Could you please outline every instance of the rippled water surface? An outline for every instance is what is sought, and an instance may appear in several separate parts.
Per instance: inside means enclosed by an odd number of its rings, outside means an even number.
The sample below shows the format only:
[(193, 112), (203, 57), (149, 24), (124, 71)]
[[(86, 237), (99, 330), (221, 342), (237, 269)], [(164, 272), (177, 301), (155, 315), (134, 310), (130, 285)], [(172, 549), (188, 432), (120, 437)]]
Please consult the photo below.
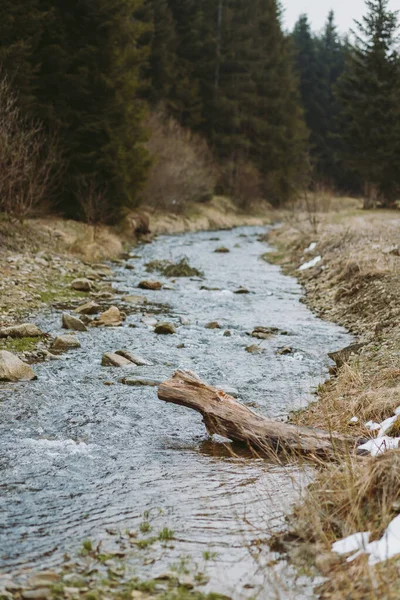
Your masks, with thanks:
[[(106, 539), (108, 529), (131, 529), (137, 527), (146, 511), (152, 511), (154, 529), (165, 527), (175, 530), (174, 546), (152, 558), (152, 566), (142, 567), (151, 572), (185, 556), (200, 564), (207, 549), (218, 554), (208, 568), (211, 588), (240, 598), (247, 594), (249, 586), (262, 583), (267, 571), (261, 566), (272, 558), (267, 550), (253, 550), (270, 529), (282, 523), (282, 514), (294, 501), (304, 476), (294, 466), (276, 467), (268, 462), (224, 453), (220, 441), (209, 441), (199, 415), (187, 409), (161, 403), (154, 387), (128, 387), (119, 382), (123, 374), (164, 379), (179, 367), (195, 370), (208, 383), (229, 385), (237, 388), (241, 400), (268, 416), (283, 420), (291, 409), (305, 405), (313, 388), (327, 375), (327, 352), (341, 348), (350, 341), (343, 329), (317, 319), (300, 301), (302, 290), (295, 280), (281, 274), (278, 268), (259, 259), (267, 247), (256, 239), (261, 229), (243, 228), (231, 231), (160, 237), (155, 243), (134, 249), (138, 257), (129, 260), (135, 271), (118, 264), (113, 285), (118, 291), (115, 302), (121, 307), (121, 294), (145, 294), (150, 304), (130, 310), (123, 328), (90, 329), (88, 333), (77, 333), (83, 348), (66, 353), (60, 361), (35, 365), (38, 381), (0, 387), (0, 571), (7, 572), (61, 564), (64, 551), (75, 552), (85, 538)], [(183, 278), (173, 281), (158, 277), (175, 289), (143, 292), (136, 287), (142, 278), (156, 278), (145, 271), (144, 264), (155, 258), (177, 260), (184, 256), (204, 273), (204, 280)], [(124, 348), (131, 350), (152, 361), (154, 365), (126, 370), (100, 367), (102, 353)], [(263, 341), (264, 354), (247, 354), (245, 347), (257, 341), (245, 334), (257, 326), (274, 326), (289, 333)], [(34, 322), (53, 335), (60, 333), (61, 311), (54, 310), (37, 316)], [(151, 315), (177, 324), (177, 335), (157, 336), (150, 324)], [(275, 599), (276, 569), (260, 596)], [(275, 354), (282, 345), (295, 348), (294, 355), (282, 356)], [(301, 582), (291, 583), (293, 595), (279, 596), (300, 598)], [(211, 330), (203, 327), (210, 321), (218, 321), (223, 329)], [(243, 296), (232, 293), (242, 285), (252, 293)], [(218, 255), (214, 251), (221, 244), (232, 252)], [(226, 328), (232, 332), (231, 338), (223, 335)], [(282, 566), (284, 580), (289, 575)]]

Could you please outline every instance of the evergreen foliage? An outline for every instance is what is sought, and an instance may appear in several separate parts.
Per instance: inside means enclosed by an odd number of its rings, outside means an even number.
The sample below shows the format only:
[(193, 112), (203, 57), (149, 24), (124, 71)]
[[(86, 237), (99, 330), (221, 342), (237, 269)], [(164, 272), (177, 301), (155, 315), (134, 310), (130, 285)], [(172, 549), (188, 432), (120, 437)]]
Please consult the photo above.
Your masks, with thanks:
[(329, 14), (322, 36), (315, 36), (311, 30), (307, 15), (301, 15), (295, 26), (292, 36), (295, 47), (295, 64), (300, 80), (300, 89), (302, 104), (304, 108), (306, 123), (311, 133), (310, 138), (310, 152), (314, 175), (314, 182), (342, 187), (347, 184), (343, 167), (338, 158), (339, 144), (337, 117), (339, 112), (338, 103), (334, 93), (334, 88), (338, 79), (343, 72), (345, 48), (338, 35), (334, 20), (334, 14), (332, 10)]
[[(14, 71), (13, 57), (17, 56), (19, 62), (14, 81), (23, 105), (29, 106), (30, 115), (41, 119), (49, 133), (57, 134), (62, 143), (64, 166), (64, 174), (59, 191), (60, 206), (69, 216), (77, 216), (80, 192), (92, 182), (108, 196), (114, 208), (114, 218), (118, 218), (122, 207), (134, 205), (138, 191), (145, 180), (148, 158), (143, 144), (145, 140), (142, 125), (145, 107), (138, 94), (142, 84), (141, 73), (148, 51), (144, 41), (149, 25), (143, 18), (143, 0), (98, 0), (95, 4), (90, 0), (68, 3), (61, 1), (39, 0), (32, 2), (32, 13), (26, 11), (26, 2), (16, 0), (11, 7), (4, 7), (11, 19), (0, 24), (0, 55), (5, 57), (4, 65), (12, 75)], [(38, 21), (41, 27), (33, 26)]]
[(338, 84), (338, 96), (341, 106), (341, 131), (345, 146), (343, 158), (353, 171), (363, 182), (368, 206), (379, 200), (385, 204), (390, 204), (397, 196), (400, 190), (400, 179), (398, 167), (400, 160), (400, 63), (397, 51), (398, 13), (388, 10), (388, 0), (368, 0), (366, 3), (368, 12), (361, 22), (357, 22), (357, 33), (355, 42), (349, 49), (344, 73)]

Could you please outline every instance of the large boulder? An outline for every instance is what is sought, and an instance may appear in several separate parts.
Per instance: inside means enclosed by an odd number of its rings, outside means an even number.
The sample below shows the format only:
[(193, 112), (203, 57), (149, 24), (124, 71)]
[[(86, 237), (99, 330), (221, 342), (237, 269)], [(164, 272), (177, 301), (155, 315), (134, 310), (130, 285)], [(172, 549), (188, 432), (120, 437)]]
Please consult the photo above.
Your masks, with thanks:
[(85, 324), (78, 318), (74, 316), (67, 313), (63, 313), (62, 318), (62, 326), (64, 329), (68, 329), (78, 331), (87, 331), (87, 328)]
[(93, 282), (86, 278), (79, 278), (72, 281), (71, 286), (73, 290), (88, 292), (95, 288)]
[(75, 312), (79, 314), (92, 315), (96, 314), (100, 311), (100, 306), (93, 300), (90, 301), (79, 306), (75, 309)]
[(102, 358), (101, 365), (107, 367), (122, 367), (133, 366), (132, 362), (126, 358), (118, 354), (109, 352), (111, 353), (105, 353)]
[(36, 375), (29, 365), (20, 360), (17, 356), (5, 350), (0, 350), (0, 381), (8, 381), (12, 382), (21, 381), (28, 381), (36, 379)]
[(123, 316), (120, 310), (116, 306), (111, 306), (107, 311), (103, 312), (95, 322), (96, 325), (101, 326), (109, 326), (107, 327), (116, 326), (120, 326), (123, 320)]
[(39, 337), (45, 335), (36, 325), (28, 323), (23, 323), (25, 324), (13, 325), (8, 327), (4, 327), (0, 328), (0, 338), (4, 338), (9, 337), (14, 338), (35, 337)]
[(66, 351), (70, 349), (80, 348), (81, 345), (78, 339), (73, 335), (62, 335), (57, 337), (52, 344), (50, 350), (54, 353), (60, 353)]

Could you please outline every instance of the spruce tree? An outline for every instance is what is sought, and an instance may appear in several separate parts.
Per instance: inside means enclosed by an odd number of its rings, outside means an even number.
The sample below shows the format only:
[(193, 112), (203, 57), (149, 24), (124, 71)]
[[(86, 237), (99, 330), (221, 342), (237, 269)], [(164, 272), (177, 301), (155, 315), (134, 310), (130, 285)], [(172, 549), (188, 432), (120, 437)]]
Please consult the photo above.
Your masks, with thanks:
[(329, 97), (329, 90), (324, 71), (324, 66), (320, 52), (318, 41), (312, 33), (307, 15), (302, 14), (296, 24), (292, 36), (295, 48), (295, 65), (300, 81), (300, 88), (301, 100), (304, 111), (306, 123), (310, 131), (310, 152), (316, 175), (320, 168), (320, 160), (325, 150), (326, 130), (326, 117), (325, 110)]
[[(15, 55), (16, 49), (24, 48), (26, 59), (19, 62), (23, 67), (18, 88), (22, 103), (29, 104), (32, 115), (44, 123), (49, 135), (57, 135), (61, 143), (64, 166), (59, 192), (60, 207), (70, 216), (77, 216), (79, 211), (79, 195), (95, 182), (97, 190), (106, 196), (114, 218), (118, 218), (123, 208), (133, 206), (146, 174), (148, 159), (144, 146), (145, 138), (142, 123), (146, 107), (141, 99), (144, 67), (148, 56), (148, 25), (143, 0), (78, 0), (69, 3), (64, 0), (32, 0), (32, 15), (41, 15), (40, 28), (34, 28), (33, 16), (28, 28), (21, 27), (28, 17), (26, 1), (16, 0), (7, 9), (13, 22), (8, 35), (0, 38), (0, 56)], [(13, 64), (5, 60), (7, 70), (12, 74)]]
[(400, 64), (397, 52), (398, 13), (390, 11), (388, 7), (388, 0), (367, 0), (367, 13), (360, 22), (356, 22), (358, 32), (354, 43), (349, 49), (344, 73), (338, 84), (338, 96), (341, 106), (341, 131), (345, 144), (343, 158), (353, 171), (364, 183), (366, 202), (366, 207), (372, 206), (377, 198), (386, 206), (395, 199), (400, 190), (400, 179), (398, 167), (400, 160)]
[(339, 36), (335, 22), (334, 12), (330, 11), (322, 36), (317, 39), (318, 49), (323, 70), (321, 86), (324, 91), (324, 101), (322, 105), (323, 116), (321, 124), (321, 141), (320, 152), (317, 158), (317, 175), (325, 183), (340, 188), (348, 187), (348, 182), (346, 178), (346, 171), (343, 164), (339, 159), (340, 145), (340, 140), (338, 128), (338, 119), (340, 108), (335, 93), (335, 86), (344, 69), (345, 47)]

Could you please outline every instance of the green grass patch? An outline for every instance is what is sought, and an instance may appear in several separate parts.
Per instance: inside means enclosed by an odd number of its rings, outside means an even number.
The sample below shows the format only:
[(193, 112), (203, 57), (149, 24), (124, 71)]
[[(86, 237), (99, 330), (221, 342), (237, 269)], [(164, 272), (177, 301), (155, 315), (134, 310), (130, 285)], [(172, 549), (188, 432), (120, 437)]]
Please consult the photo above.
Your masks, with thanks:
[(187, 258), (183, 257), (179, 262), (175, 263), (168, 260), (155, 260), (150, 262), (145, 265), (148, 272), (152, 272), (157, 271), (167, 277), (193, 277), (197, 276), (201, 277), (204, 275), (203, 272), (195, 268), (190, 265)]
[(41, 338), (35, 337), (25, 337), (16, 339), (4, 340), (4, 339), (0, 341), (0, 349), (15, 353), (29, 352), (35, 349), (37, 345)]

